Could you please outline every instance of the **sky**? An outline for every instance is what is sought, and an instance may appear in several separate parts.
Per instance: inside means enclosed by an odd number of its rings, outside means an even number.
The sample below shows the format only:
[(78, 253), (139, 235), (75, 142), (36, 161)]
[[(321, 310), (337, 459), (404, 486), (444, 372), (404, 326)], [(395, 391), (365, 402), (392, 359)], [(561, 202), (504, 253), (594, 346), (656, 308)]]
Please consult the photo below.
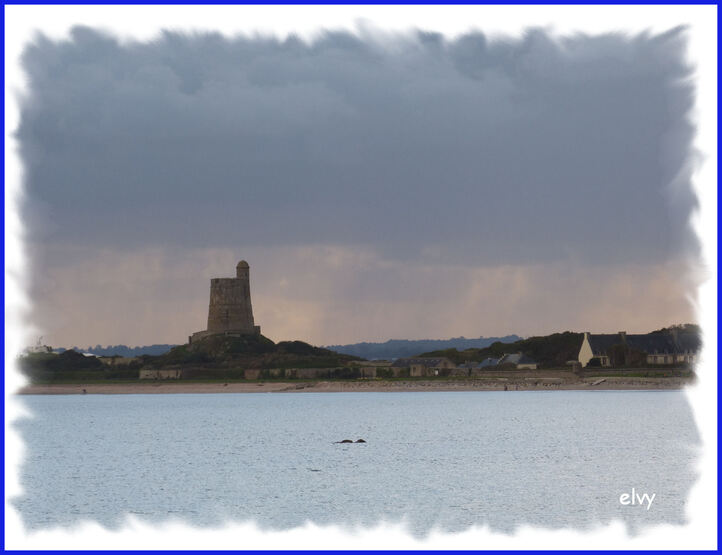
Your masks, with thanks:
[(328, 30), (310, 38), (165, 31), (148, 40), (130, 40), (96, 28), (79, 26), (62, 39), (38, 33), (24, 47), (22, 64), (27, 80), (17, 133), (24, 172), (23, 221), (31, 271), (31, 318), (50, 345), (183, 343), (192, 332), (205, 329), (210, 277), (232, 277), (238, 259), (249, 261), (254, 315), (264, 334), (274, 340), (301, 339), (318, 345), (401, 339), (547, 334), (557, 331), (644, 332), (692, 320), (699, 247), (689, 222), (697, 202), (690, 182), (696, 159), (692, 146), (693, 67), (686, 60), (687, 30), (676, 26), (660, 32), (585, 34), (530, 28), (520, 36), (492, 36), (477, 30), (452, 37), (430, 31), (384, 33), (367, 27), (356, 32)]

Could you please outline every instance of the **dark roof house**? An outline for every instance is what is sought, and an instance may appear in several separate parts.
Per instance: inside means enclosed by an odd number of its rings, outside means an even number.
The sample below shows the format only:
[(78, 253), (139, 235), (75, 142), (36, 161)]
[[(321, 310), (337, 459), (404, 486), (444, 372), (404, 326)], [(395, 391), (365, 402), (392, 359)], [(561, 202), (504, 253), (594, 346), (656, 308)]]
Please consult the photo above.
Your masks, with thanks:
[(431, 358), (433, 357), (421, 357), (417, 358), (403, 358), (397, 359), (392, 363), (391, 367), (400, 367), (423, 366), (429, 368), (448, 368), (456, 366), (451, 360), (445, 357)]
[(701, 338), (697, 333), (673, 329), (662, 332), (657, 332), (646, 334), (628, 334), (624, 332), (619, 332), (615, 334), (592, 334), (585, 332), (579, 355), (579, 362), (586, 367), (593, 358), (598, 359), (601, 366), (610, 366), (615, 363), (619, 365), (621, 361), (614, 361), (614, 347), (621, 347), (621, 352), (626, 353), (625, 358), (628, 364), (629, 354), (633, 351), (646, 355), (646, 362), (652, 364), (658, 363), (667, 364), (678, 362), (693, 362), (696, 355), (701, 347)]
[(489, 357), (485, 359), (480, 363), (480, 368), (485, 368), (497, 366), (499, 363), (499, 359)]
[(500, 358), (497, 365), (511, 364), (519, 368), (525, 368), (536, 369), (537, 365), (536, 361), (527, 356), (520, 352), (521, 353), (506, 354)]

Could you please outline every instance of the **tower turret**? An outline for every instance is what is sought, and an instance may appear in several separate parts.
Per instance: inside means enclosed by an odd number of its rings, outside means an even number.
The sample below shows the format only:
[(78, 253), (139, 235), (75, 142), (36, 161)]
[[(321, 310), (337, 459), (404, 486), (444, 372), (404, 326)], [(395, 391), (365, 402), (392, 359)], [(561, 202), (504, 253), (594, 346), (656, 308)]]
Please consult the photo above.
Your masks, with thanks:
[(236, 277), (239, 279), (244, 279), (249, 280), (249, 264), (244, 260), (240, 260), (236, 267)]

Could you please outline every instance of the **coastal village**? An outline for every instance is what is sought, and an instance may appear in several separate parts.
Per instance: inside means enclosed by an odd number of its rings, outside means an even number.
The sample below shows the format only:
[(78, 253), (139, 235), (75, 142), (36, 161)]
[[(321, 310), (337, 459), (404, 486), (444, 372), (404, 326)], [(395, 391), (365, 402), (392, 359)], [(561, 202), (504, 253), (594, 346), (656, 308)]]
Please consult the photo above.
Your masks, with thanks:
[(390, 360), (366, 360), (295, 341), (275, 343), (261, 335), (261, 329), (254, 321), (250, 290), (250, 267), (243, 259), (237, 264), (235, 278), (211, 278), (207, 329), (190, 334), (187, 344), (175, 347), (165, 355), (132, 357), (96, 356), (67, 351), (59, 355), (41, 342), (27, 350), (25, 359), (37, 365), (25, 364), (26, 373), (40, 381), (61, 377), (56, 361), (62, 358), (83, 376), (94, 376), (93, 372), (105, 368), (104, 376), (109, 379), (172, 380), (228, 379), (233, 380), (297, 380), (443, 378), (481, 378), (495, 376), (501, 380), (523, 376), (529, 380), (544, 377), (558, 382), (566, 377), (586, 375), (668, 377), (692, 377), (701, 346), (699, 329), (695, 325), (675, 326), (644, 334), (629, 334), (623, 331), (613, 334), (574, 333), (568, 332), (507, 343), (497, 342), (486, 348), (460, 351), (450, 349)]

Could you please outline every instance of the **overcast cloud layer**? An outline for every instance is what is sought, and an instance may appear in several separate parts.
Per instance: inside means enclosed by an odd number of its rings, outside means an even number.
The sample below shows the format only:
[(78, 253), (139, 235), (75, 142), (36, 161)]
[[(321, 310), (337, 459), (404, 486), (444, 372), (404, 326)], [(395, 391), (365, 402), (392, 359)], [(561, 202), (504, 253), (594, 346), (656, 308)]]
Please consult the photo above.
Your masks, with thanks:
[[(318, 280), (297, 291), (296, 304), (278, 322), (294, 321), (293, 311), (331, 321), (324, 327), (314, 320), (286, 333), (323, 343), (403, 337), (521, 333), (557, 327), (595, 329), (611, 319), (577, 321), (568, 314), (553, 317), (548, 307), (594, 291), (594, 276), (626, 276), (628, 290), (656, 290), (660, 296), (630, 307), (613, 319), (622, 330), (633, 314), (648, 313), (650, 322), (689, 316), (683, 263), (698, 248), (687, 223), (695, 202), (689, 181), (691, 70), (683, 61), (684, 31), (677, 29), (663, 35), (555, 37), (536, 29), (519, 39), (489, 41), (481, 32), (451, 40), (426, 32), (381, 39), (329, 32), (314, 42), (165, 33), (149, 43), (126, 43), (88, 28), (76, 28), (66, 42), (37, 37), (24, 54), (30, 93), (24, 100), (19, 134), (26, 173), (26, 218), (36, 274), (47, 278), (34, 288), (40, 326), (62, 327), (60, 304), (52, 284), (79, 282), (65, 272), (102, 261), (110, 250), (133, 262), (121, 279), (150, 302), (151, 294), (136, 274), (162, 253), (190, 252), (207, 261), (211, 251), (229, 253), (223, 275), (232, 275), (235, 258), (249, 258), (253, 275), (273, 283), (271, 252), (297, 265), (284, 279), (306, 283), (311, 270), (296, 257), (329, 246), (343, 253), (344, 272), (330, 273), (345, 284), (326, 282), (327, 297), (313, 305)], [(537, 269), (551, 284), (562, 267), (588, 281), (534, 293), (547, 296), (543, 307), (527, 308), (526, 319), (500, 326), (504, 303), (519, 300), (505, 278), (491, 279), (489, 272), (511, 267)], [(399, 281), (359, 281), (357, 289), (347, 287), (354, 266), (367, 259), (407, 277), (424, 267), (436, 277), (432, 285), (457, 325), (421, 324), (414, 312), (431, 296), (422, 283), (399, 289)], [(360, 292), (366, 296), (356, 327), (341, 335), (333, 321)], [(370, 303), (385, 299), (395, 290), (409, 302), (391, 316), (366, 315)], [(126, 316), (103, 338), (78, 337), (76, 343), (128, 341), (132, 317)], [(204, 284), (195, 301), (201, 314), (207, 301), (207, 269), (186, 264), (175, 269)], [(169, 308), (156, 314), (163, 321), (194, 292), (165, 285)], [(451, 308), (463, 291), (482, 290), (472, 316)], [(285, 294), (260, 286), (267, 302), (277, 311)], [(588, 314), (605, 310), (601, 299), (585, 299)], [(118, 295), (117, 289), (99, 289), (94, 304)], [(655, 303), (676, 307), (674, 314), (652, 314)], [(648, 289), (644, 266), (649, 280), (662, 279), (664, 287)], [(175, 341), (160, 333), (144, 342)], [(272, 310), (253, 298), (257, 314)], [(62, 303), (67, 304), (75, 293), (64, 290)], [(489, 313), (483, 331), (477, 314)], [(161, 271), (158, 285), (169, 277)]]

